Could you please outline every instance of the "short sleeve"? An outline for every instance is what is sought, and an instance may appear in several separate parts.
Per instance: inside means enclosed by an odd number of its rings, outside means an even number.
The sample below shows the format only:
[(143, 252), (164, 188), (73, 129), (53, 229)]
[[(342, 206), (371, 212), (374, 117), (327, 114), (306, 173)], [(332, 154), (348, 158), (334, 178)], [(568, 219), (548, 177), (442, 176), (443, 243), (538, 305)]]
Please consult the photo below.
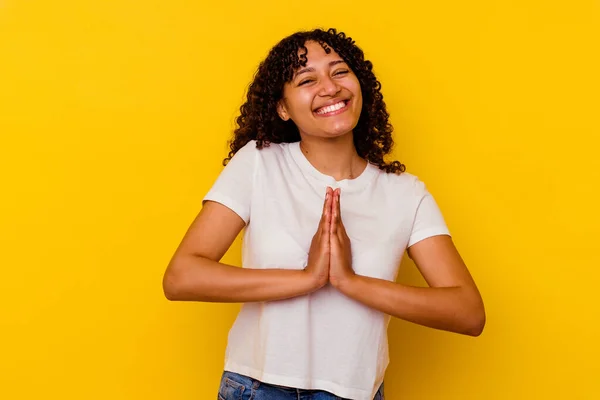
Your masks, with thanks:
[(444, 218), (434, 198), (428, 190), (423, 182), (417, 179), (415, 183), (415, 187), (417, 199), (417, 205), (414, 222), (408, 244), (409, 247), (418, 242), (429, 237), (439, 235), (451, 235)]
[(250, 209), (254, 177), (258, 153), (255, 141), (250, 141), (245, 146), (238, 150), (224, 168), (202, 201), (203, 205), (205, 201), (215, 201), (229, 208), (237, 214), (248, 224), (250, 217)]

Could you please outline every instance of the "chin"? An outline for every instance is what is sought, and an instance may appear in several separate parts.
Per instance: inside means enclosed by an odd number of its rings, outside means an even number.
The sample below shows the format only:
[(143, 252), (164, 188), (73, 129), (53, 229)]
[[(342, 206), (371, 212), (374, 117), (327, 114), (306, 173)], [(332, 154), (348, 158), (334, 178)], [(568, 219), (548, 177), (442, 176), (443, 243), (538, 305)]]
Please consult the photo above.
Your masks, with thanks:
[(326, 121), (329, 123), (323, 124), (324, 123), (313, 125), (312, 127), (305, 129), (300, 129), (300, 131), (307, 135), (312, 136), (323, 138), (335, 138), (342, 137), (348, 134), (351, 134), (358, 122), (348, 119), (347, 120), (337, 121)]
[(343, 124), (326, 129), (323, 130), (324, 134), (329, 137), (337, 137), (344, 136), (344, 135), (352, 133), (352, 132), (356, 125), (356, 123), (350, 124)]
[(344, 130), (345, 131), (335, 132), (325, 132), (323, 136), (327, 138), (335, 138), (342, 137), (348, 134), (352, 134), (352, 130), (348, 131)]

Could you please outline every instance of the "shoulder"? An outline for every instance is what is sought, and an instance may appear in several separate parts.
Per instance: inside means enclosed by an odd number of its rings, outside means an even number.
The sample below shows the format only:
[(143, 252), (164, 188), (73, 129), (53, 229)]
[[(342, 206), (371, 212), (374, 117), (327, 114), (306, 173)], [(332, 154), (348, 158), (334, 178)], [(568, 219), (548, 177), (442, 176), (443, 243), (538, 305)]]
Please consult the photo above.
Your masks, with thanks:
[(413, 194), (417, 195), (422, 194), (426, 190), (424, 182), (416, 175), (408, 172), (396, 173), (387, 173), (383, 171), (379, 171), (380, 175), (379, 183), (386, 186), (389, 190), (396, 191), (406, 194)]
[(385, 196), (391, 204), (397, 204), (401, 203), (406, 206), (415, 207), (419, 205), (424, 199), (431, 196), (426, 184), (419, 176), (408, 172), (403, 172), (399, 174), (393, 173), (387, 173), (383, 171), (379, 171), (379, 177), (377, 183), (379, 194)]
[(239, 149), (236, 152), (232, 158), (232, 159), (236, 158), (249, 157), (255, 157), (256, 155), (257, 150), (258, 150), (256, 146), (256, 140), (251, 140)]
[(283, 154), (289, 143), (270, 143), (259, 148), (256, 140), (251, 140), (237, 151), (234, 157), (258, 157), (262, 158), (267, 157), (271, 157)]
[(238, 157), (247, 160), (244, 164), (251, 165), (254, 170), (261, 171), (275, 171), (280, 170), (284, 166), (290, 164), (292, 157), (290, 147), (294, 145), (293, 143), (270, 143), (267, 145), (263, 145), (259, 148), (256, 140), (250, 140), (244, 147), (239, 150), (234, 157)]

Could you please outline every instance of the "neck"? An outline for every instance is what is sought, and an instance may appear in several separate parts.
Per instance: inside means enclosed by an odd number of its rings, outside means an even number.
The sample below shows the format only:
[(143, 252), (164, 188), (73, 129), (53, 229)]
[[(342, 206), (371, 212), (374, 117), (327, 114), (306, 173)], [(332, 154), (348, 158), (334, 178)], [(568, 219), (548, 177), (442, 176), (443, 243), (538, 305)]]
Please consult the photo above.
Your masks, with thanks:
[(365, 169), (367, 162), (359, 156), (354, 145), (352, 132), (343, 136), (335, 138), (328, 138), (312, 137), (303, 135), (300, 143), (300, 147), (307, 160), (318, 170), (323, 174), (331, 176), (337, 181), (348, 179), (353, 179), (359, 176)]

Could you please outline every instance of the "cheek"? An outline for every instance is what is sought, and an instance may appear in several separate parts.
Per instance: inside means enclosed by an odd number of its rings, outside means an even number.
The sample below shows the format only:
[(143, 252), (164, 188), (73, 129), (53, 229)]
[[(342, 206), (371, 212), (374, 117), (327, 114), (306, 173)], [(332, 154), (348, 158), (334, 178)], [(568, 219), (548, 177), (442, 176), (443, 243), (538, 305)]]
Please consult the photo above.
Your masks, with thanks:
[(359, 87), (358, 89), (355, 93), (354, 99), (356, 104), (358, 105), (362, 105), (363, 97), (362, 98), (362, 93)]
[(355, 103), (358, 107), (362, 106), (362, 93), (360, 84), (357, 79), (353, 79), (349, 85), (348, 87), (351, 91), (354, 97)]
[(308, 93), (297, 93), (288, 103), (290, 107), (292, 115), (296, 118), (305, 118), (308, 113), (312, 112), (312, 102), (313, 96)]

